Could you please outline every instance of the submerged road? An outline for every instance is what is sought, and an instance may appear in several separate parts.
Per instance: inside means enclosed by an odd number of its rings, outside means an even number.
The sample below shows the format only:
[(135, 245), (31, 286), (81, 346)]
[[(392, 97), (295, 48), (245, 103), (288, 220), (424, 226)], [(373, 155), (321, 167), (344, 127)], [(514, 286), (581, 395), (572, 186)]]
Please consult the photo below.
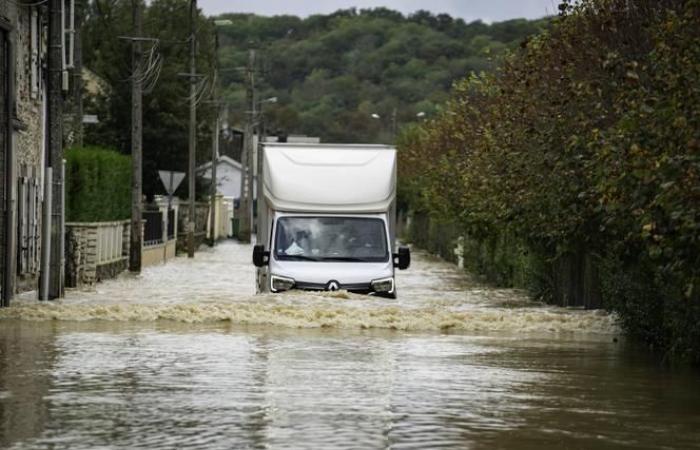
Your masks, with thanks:
[(167, 265), (147, 269), (138, 277), (128, 275), (98, 285), (92, 292), (70, 291), (64, 301), (47, 304), (26, 300), (0, 312), (0, 447), (18, 449), (159, 448), (364, 448), (698, 448), (700, 444), (700, 380), (697, 373), (663, 370), (647, 354), (624, 342), (612, 316), (603, 313), (550, 307), (532, 302), (521, 291), (488, 288), (449, 265), (417, 252), (410, 270), (398, 274), (399, 299), (392, 300), (336, 293), (253, 296), (253, 268), (250, 262), (251, 247), (228, 241), (199, 253), (193, 261), (182, 257)]

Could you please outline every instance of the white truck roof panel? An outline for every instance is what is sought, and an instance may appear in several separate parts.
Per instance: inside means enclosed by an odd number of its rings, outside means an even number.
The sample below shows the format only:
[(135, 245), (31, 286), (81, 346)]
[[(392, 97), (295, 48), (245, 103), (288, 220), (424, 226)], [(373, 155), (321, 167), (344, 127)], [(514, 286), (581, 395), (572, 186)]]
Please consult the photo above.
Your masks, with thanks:
[(380, 145), (338, 144), (295, 144), (265, 143), (264, 148), (263, 177), (263, 187), (265, 199), (273, 209), (280, 211), (297, 212), (382, 212), (389, 210), (394, 199), (396, 186), (396, 150), (392, 147)]

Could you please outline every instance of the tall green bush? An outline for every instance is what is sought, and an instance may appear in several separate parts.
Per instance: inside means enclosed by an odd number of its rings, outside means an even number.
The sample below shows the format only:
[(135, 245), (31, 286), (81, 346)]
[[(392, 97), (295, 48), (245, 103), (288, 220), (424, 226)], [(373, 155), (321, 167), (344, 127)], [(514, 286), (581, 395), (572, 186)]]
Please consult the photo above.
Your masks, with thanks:
[(130, 157), (108, 149), (96, 147), (70, 149), (66, 153), (66, 211), (67, 221), (84, 222), (123, 220), (130, 218), (131, 184), (131, 163)]
[[(413, 207), (441, 220), (458, 222), (463, 236), (476, 243), (478, 259), (487, 265), (479, 269), (501, 283), (514, 285), (521, 270), (511, 270), (528, 263), (539, 294), (560, 304), (604, 305), (620, 314), (622, 325), (632, 334), (673, 356), (700, 362), (700, 84), (700, 0), (585, 0), (562, 2), (559, 16), (548, 31), (526, 42), (493, 73), (475, 75), (457, 84), (443, 115), (422, 128), (409, 130), (399, 142), (401, 191)], [(503, 252), (503, 238), (523, 246), (523, 253), (536, 258), (519, 258), (519, 252)]]

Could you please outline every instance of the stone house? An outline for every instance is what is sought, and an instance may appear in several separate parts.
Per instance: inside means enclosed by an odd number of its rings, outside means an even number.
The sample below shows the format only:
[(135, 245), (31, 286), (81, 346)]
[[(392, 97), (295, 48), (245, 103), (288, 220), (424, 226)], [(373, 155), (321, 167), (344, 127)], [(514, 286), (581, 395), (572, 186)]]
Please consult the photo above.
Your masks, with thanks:
[(37, 289), (39, 275), (41, 248), (41, 224), (45, 169), (46, 125), (46, 95), (47, 11), (45, 2), (24, 2), (13, 0), (0, 0), (0, 181), (0, 200), (2, 204), (0, 222), (0, 265), (1, 272), (0, 285), (3, 299), (8, 300), (16, 292)]

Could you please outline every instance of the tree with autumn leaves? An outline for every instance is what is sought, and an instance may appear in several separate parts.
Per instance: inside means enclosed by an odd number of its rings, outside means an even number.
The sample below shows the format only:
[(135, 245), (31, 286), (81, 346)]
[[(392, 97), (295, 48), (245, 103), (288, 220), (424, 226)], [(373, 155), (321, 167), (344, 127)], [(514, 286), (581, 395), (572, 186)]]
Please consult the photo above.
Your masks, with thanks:
[[(429, 214), (436, 220), (452, 220), (469, 240), (480, 242), (505, 240), (540, 263), (529, 266), (542, 297), (556, 298), (557, 261), (566, 255), (584, 255), (586, 270), (593, 265), (603, 306), (618, 312), (623, 326), (632, 334), (676, 357), (700, 361), (700, 0), (587, 0), (560, 4), (560, 14), (549, 30), (524, 42), (491, 74), (475, 74), (457, 84), (443, 113), (424, 126), (407, 130), (400, 140), (400, 168), (403, 194), (412, 209)], [(512, 265), (522, 264), (523, 259), (513, 254)]]

